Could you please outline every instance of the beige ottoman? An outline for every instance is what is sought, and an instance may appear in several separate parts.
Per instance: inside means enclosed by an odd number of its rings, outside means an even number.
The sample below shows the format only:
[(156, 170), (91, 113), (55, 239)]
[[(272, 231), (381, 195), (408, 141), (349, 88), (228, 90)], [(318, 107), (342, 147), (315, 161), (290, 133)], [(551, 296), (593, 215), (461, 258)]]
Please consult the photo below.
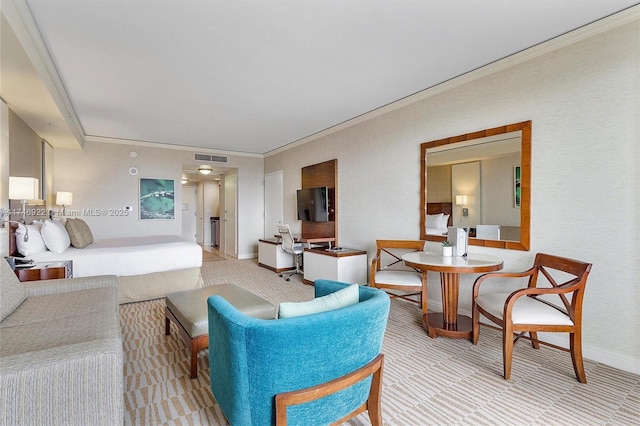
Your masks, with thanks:
[(222, 284), (174, 292), (166, 294), (165, 323), (165, 334), (170, 335), (170, 322), (173, 321), (176, 325), (191, 354), (190, 378), (197, 378), (197, 352), (208, 347), (208, 309), (207, 300), (209, 296), (220, 295), (241, 312), (247, 315), (264, 319), (275, 319), (277, 308), (262, 298), (244, 289), (233, 284)]

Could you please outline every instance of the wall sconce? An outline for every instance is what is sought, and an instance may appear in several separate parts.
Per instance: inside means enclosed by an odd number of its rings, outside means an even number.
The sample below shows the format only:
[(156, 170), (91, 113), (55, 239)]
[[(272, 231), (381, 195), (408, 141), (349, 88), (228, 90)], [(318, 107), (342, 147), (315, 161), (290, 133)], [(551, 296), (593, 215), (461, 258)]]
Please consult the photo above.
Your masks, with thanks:
[(56, 204), (59, 205), (63, 205), (62, 216), (66, 216), (66, 206), (68, 205), (72, 205), (72, 193), (70, 192), (62, 192), (60, 191), (56, 193)]
[(22, 206), (22, 217), (21, 222), (25, 224), (26, 218), (26, 207), (28, 200), (33, 200), (38, 199), (39, 180), (37, 178), (27, 177), (9, 177), (9, 199), (17, 200), (21, 200)]
[[(467, 195), (456, 195), (456, 205), (458, 205), (462, 206), (467, 205)], [(468, 216), (468, 208), (463, 207), (462, 210), (462, 214), (463, 218)]]

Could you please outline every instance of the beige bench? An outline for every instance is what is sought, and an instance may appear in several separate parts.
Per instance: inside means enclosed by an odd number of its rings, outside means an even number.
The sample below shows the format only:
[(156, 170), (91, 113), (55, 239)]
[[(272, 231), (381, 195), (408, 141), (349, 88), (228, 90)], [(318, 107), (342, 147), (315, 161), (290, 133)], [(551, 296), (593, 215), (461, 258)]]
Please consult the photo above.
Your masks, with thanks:
[(165, 334), (170, 335), (170, 322), (173, 321), (177, 326), (179, 332), (191, 353), (190, 378), (197, 378), (197, 354), (200, 350), (208, 348), (209, 344), (208, 337), (208, 311), (207, 300), (210, 296), (217, 295), (221, 296), (241, 312), (247, 315), (264, 319), (274, 319), (277, 311), (276, 307), (260, 297), (244, 289), (233, 284), (222, 284), (174, 292), (166, 294), (165, 323)]

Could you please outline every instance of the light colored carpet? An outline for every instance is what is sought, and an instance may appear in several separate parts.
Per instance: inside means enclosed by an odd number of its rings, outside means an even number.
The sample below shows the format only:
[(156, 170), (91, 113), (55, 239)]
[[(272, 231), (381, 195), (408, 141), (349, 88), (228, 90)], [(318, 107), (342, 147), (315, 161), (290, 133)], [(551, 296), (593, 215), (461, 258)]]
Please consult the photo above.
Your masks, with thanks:
[(218, 255), (205, 250), (203, 250), (203, 262), (218, 261), (226, 260)]
[[(415, 305), (393, 300), (383, 348), (386, 359), (383, 383), (383, 417), (385, 425), (619, 425), (636, 424), (640, 416), (640, 377), (589, 361), (585, 365), (588, 384), (582, 385), (576, 381), (569, 354), (545, 347), (535, 351), (523, 340), (515, 346), (511, 381), (502, 379), (502, 357), (499, 331), (482, 328), (479, 343), (476, 347), (468, 341), (442, 338), (430, 339), (422, 329), (419, 311)], [(159, 300), (121, 305), (122, 326), (125, 354), (125, 425), (224, 425), (223, 417), (209, 389), (207, 350), (199, 354), (199, 377), (193, 381), (188, 378), (188, 351), (173, 327), (171, 336), (164, 336), (164, 300)], [(258, 267), (255, 260), (226, 260), (222, 262), (208, 262), (203, 265), (203, 275), (206, 286), (234, 282), (277, 305), (281, 301), (301, 301), (313, 298), (313, 287), (301, 283), (298, 276), (288, 283), (269, 270)], [(369, 425), (368, 417), (364, 413), (347, 424)]]

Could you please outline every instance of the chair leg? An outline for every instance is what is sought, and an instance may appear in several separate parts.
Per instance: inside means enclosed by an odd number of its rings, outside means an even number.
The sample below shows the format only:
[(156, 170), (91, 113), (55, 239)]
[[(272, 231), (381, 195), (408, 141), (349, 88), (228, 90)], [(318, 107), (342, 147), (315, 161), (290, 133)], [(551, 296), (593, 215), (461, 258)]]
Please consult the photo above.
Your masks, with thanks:
[(367, 403), (367, 410), (372, 426), (382, 426), (381, 394), (382, 388), (382, 378), (384, 367), (384, 362), (382, 361), (379, 369), (373, 374), (369, 397)]
[(510, 377), (512, 363), (513, 343), (513, 333), (511, 327), (504, 323), (503, 328), (503, 363), (504, 379), (509, 381)]
[(471, 340), (474, 345), (478, 345), (477, 344), (479, 337), (479, 316), (480, 316), (479, 312), (475, 303), (472, 303), (472, 336)]
[[(303, 270), (300, 269), (299, 255), (294, 255), (295, 263), (295, 270), (289, 273), (287, 277), (286, 276), (286, 281), (290, 281), (291, 277), (294, 275), (299, 274), (303, 274)], [(279, 274), (280, 277), (284, 277), (286, 273), (284, 272)]]
[(537, 332), (529, 332), (531, 342), (532, 346), (534, 349), (538, 349), (540, 348)]
[(586, 377), (584, 367), (582, 354), (581, 339), (581, 332), (576, 332), (574, 333), (570, 333), (570, 350), (575, 373), (577, 378), (580, 383), (587, 384)]

